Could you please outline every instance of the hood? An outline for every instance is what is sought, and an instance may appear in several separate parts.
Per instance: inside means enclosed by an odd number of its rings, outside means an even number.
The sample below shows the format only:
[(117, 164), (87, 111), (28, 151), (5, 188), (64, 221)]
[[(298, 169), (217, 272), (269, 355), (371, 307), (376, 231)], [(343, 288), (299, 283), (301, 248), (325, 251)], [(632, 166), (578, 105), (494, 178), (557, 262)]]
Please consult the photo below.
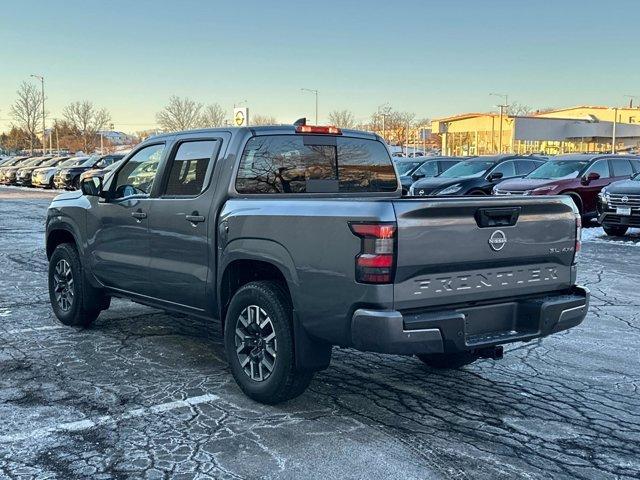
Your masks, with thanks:
[(499, 184), (496, 188), (501, 191), (518, 192), (529, 191), (543, 186), (554, 185), (558, 185), (560, 180), (548, 179), (536, 179), (518, 178), (516, 179), (509, 179), (499, 183)]
[(622, 181), (615, 182), (606, 187), (605, 186), (607, 193), (614, 194), (640, 195), (640, 181), (628, 180), (624, 180)]
[(56, 196), (53, 200), (52, 202), (56, 202), (68, 200), (72, 200), (77, 199), (83, 196), (82, 192), (79, 190), (76, 190), (72, 191), (66, 192)]
[(34, 174), (39, 173), (49, 173), (56, 170), (56, 167), (38, 167), (40, 168), (36, 168), (33, 172)]
[[(414, 194), (417, 195), (428, 195), (432, 193), (443, 189), (449, 186), (457, 184), (463, 184), (469, 181), (474, 180), (478, 177), (443, 178), (439, 177), (432, 177), (419, 180), (413, 183)], [(419, 194), (418, 191), (422, 191), (424, 193)]]

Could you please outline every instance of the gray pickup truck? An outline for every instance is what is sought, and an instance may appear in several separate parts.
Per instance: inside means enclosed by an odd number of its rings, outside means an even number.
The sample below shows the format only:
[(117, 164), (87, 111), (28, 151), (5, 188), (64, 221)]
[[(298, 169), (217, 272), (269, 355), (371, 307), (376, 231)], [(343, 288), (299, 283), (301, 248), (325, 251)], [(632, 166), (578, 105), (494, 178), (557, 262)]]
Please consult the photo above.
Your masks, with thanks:
[(111, 297), (122, 297), (147, 305), (207, 319), (220, 319), (231, 373), (245, 394), (260, 402), (277, 404), (304, 392), (314, 372), (328, 367), (333, 345), (391, 354), (414, 355), (433, 368), (457, 368), (480, 358), (501, 358), (503, 344), (536, 339), (580, 324), (588, 311), (589, 291), (576, 285), (576, 255), (580, 245), (581, 224), (577, 209), (568, 197), (517, 197), (404, 198), (388, 150), (381, 138), (370, 133), (301, 124), (295, 126), (211, 129), (156, 136), (138, 145), (109, 176), (84, 179), (80, 190), (56, 196), (48, 210), (46, 230), (50, 299), (55, 314), (63, 324), (88, 327), (109, 304)]

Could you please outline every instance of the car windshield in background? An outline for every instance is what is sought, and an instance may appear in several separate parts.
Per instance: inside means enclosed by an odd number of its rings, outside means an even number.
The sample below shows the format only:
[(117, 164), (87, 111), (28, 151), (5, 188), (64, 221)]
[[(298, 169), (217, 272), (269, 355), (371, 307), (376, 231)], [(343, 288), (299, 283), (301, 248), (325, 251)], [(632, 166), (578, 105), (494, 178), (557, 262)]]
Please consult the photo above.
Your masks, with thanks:
[(438, 176), (440, 178), (451, 178), (474, 177), (480, 177), (490, 168), (496, 164), (491, 161), (483, 161), (475, 160), (473, 161), (467, 161), (461, 162), (453, 166)]
[(56, 158), (54, 158), (44, 162), (39, 166), (45, 167), (52, 166), (54, 166), (60, 162), (60, 159)]
[(396, 165), (397, 170), (399, 175), (406, 175), (417, 167), (423, 162), (397, 162)]
[(347, 137), (306, 136), (298, 135), (279, 135), (277, 136), (258, 136), (250, 139), (244, 150), (236, 180), (236, 187), (239, 193), (333, 193), (394, 191), (398, 188), (395, 171), (387, 150), (380, 141)]
[(87, 159), (86, 157), (74, 157), (69, 159), (61, 164), (59, 165), (62, 167), (70, 167), (79, 166), (83, 164)]
[(526, 178), (533, 179), (565, 179), (576, 178), (579, 174), (589, 163), (589, 161), (581, 161), (569, 160), (563, 161), (560, 160), (556, 161), (551, 161), (547, 162), (526, 176)]

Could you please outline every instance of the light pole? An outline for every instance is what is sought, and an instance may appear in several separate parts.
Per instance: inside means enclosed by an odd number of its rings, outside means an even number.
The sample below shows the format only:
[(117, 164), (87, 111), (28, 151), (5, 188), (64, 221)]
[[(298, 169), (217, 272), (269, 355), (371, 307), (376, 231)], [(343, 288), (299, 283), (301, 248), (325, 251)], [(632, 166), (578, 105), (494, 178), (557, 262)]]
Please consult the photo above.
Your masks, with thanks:
[(504, 100), (503, 104), (499, 105), (500, 110), (499, 121), (500, 125), (499, 126), (499, 153), (502, 153), (502, 149), (503, 125), (503, 109), (508, 107), (508, 95), (499, 93), (490, 93), (489, 96), (495, 96), (503, 98)]
[(616, 153), (616, 136), (618, 111), (618, 107), (614, 108), (614, 118), (612, 128), (612, 149), (611, 153), (614, 154)]
[(44, 81), (44, 76), (41, 75), (31, 74), (31, 77), (39, 79), (41, 83), (42, 101), (42, 129), (43, 134), (42, 139), (42, 146), (43, 156), (46, 152), (46, 147), (45, 140), (46, 136), (45, 117), (45, 104)]
[(633, 103), (634, 99), (636, 99), (640, 96), (634, 95), (624, 95), (624, 97), (629, 99), (629, 108), (633, 108)]
[(318, 95), (319, 91), (316, 89), (301, 88), (301, 91), (306, 92), (313, 93), (315, 96), (315, 124), (318, 125)]
[[(386, 143), (387, 143), (386, 136), (386, 117), (387, 115), (388, 117), (390, 108), (388, 104), (385, 104), (378, 107), (377, 114), (378, 116), (382, 117), (382, 136), (385, 142)], [(382, 113), (381, 111), (382, 108)]]

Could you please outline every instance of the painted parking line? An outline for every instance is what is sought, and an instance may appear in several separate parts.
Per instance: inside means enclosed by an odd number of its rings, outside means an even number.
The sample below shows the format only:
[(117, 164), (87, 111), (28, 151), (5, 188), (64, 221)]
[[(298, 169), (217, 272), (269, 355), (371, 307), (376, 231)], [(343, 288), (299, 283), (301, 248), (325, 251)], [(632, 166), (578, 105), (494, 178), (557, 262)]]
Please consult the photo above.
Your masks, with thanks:
[(4, 332), (0, 331), (0, 334), (18, 335), (19, 334), (36, 332), (43, 331), (56, 330), (69, 328), (61, 325), (53, 325), (55, 326), (50, 326), (32, 327), (20, 329), (9, 330)]
[(87, 430), (99, 426), (114, 424), (124, 420), (142, 417), (152, 415), (158, 415), (173, 410), (197, 405), (217, 400), (219, 396), (212, 394), (203, 395), (156, 405), (134, 409), (119, 415), (108, 415), (71, 422), (61, 423), (55, 426), (47, 427), (5, 435), (0, 435), (0, 444), (36, 439), (59, 433), (77, 432)]

